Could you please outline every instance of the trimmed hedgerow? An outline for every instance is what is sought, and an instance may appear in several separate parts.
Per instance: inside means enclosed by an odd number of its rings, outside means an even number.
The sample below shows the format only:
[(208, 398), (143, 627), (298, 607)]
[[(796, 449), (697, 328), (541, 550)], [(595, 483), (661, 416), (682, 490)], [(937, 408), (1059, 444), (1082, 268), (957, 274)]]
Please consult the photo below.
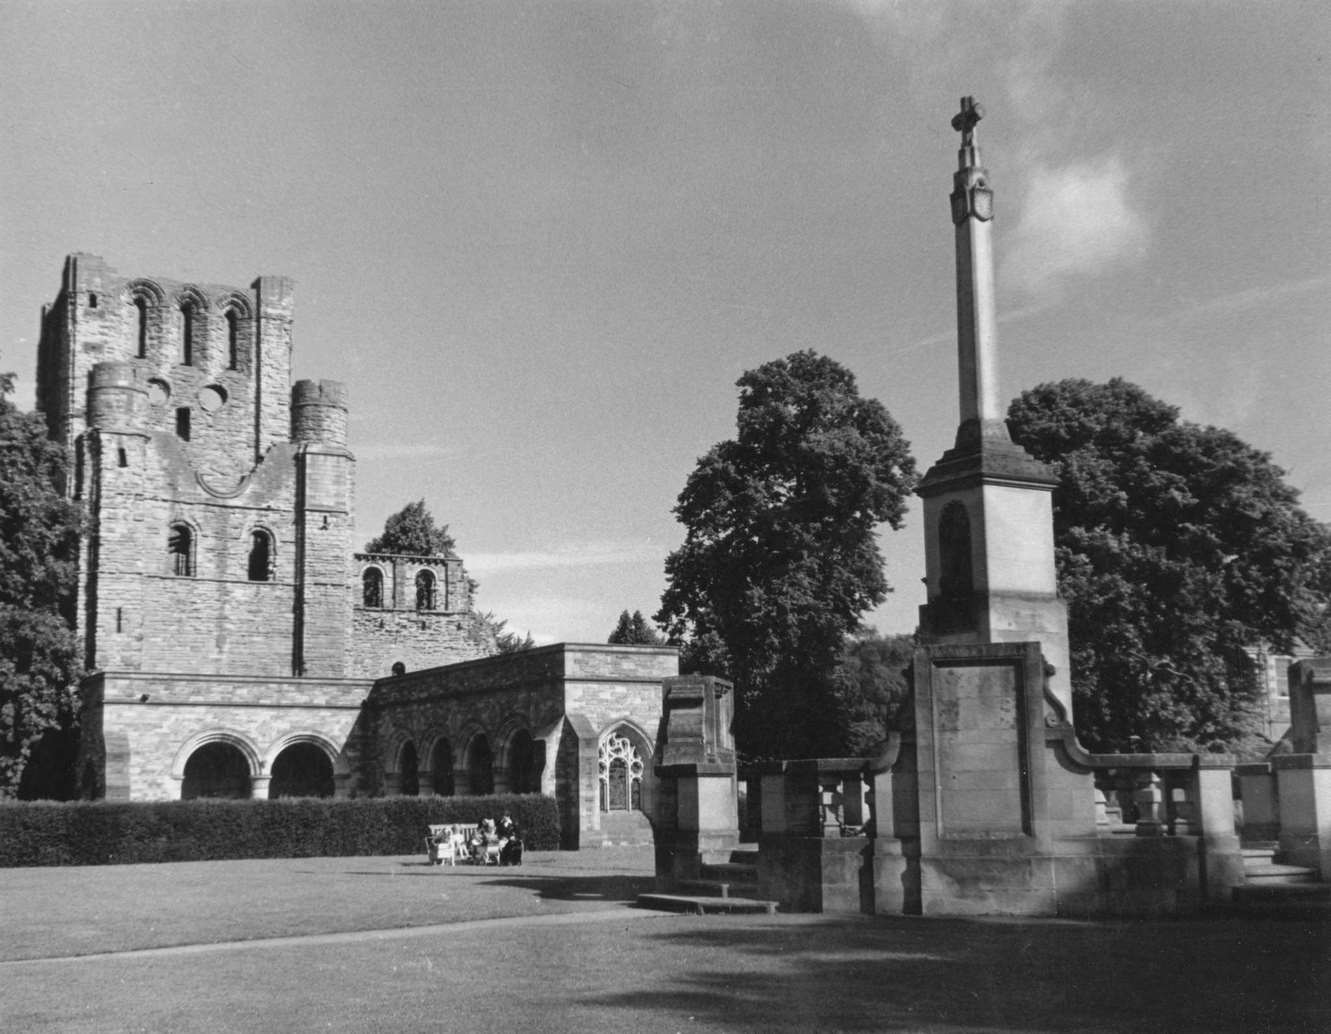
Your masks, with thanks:
[(559, 812), (554, 798), (533, 795), (496, 795), (483, 797), (398, 797), (349, 799), (207, 800), (131, 803), (83, 802), (13, 802), (0, 807), (0, 867), (105, 864), (258, 858), (411, 854), (423, 851), (427, 825), (452, 822), (470, 823), (511, 814), (529, 850), (556, 850), (560, 842)]

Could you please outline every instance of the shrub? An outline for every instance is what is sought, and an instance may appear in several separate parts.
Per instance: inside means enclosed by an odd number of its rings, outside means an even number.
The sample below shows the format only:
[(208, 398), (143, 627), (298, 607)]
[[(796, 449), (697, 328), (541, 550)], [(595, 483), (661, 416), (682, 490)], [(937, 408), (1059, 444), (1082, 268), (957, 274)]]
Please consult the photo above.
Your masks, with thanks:
[(470, 823), (511, 813), (529, 850), (554, 850), (560, 843), (559, 815), (555, 799), (536, 795), (497, 795), (482, 797), (398, 797), (349, 799), (211, 800), (129, 803), (87, 802), (25, 802), (0, 805), (0, 867), (113, 864), (257, 858), (412, 854), (421, 851), (428, 824)]

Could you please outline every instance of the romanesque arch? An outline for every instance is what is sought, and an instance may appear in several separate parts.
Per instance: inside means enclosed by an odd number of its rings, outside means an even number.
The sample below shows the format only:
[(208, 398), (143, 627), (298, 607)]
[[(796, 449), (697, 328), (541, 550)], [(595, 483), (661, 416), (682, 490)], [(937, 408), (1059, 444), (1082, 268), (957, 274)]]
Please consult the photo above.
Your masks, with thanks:
[(450, 741), (446, 735), (438, 735), (429, 752), (429, 769), (432, 792), (438, 796), (453, 796), (455, 792), (454, 755)]
[(510, 718), (501, 737), (499, 753), (495, 764), (497, 788), (499, 792), (518, 793), (539, 793), (541, 788), (541, 777), (544, 766), (544, 750), (536, 741), (522, 718)]
[(477, 796), (494, 793), (494, 757), (489, 738), (485, 732), (477, 730), (468, 739), (465, 754), (467, 782), (466, 792), (470, 795)]
[(283, 738), (271, 748), (265, 766), (270, 775), (268, 798), (273, 799), (284, 797), (335, 797), (338, 774), (347, 776), (349, 769), (337, 746), (325, 738), (313, 733), (302, 733)]
[(212, 798), (248, 798), (252, 796), (253, 781), (262, 769), (259, 753), (248, 739), (240, 734), (225, 730), (214, 730), (191, 737), (177, 752), (171, 767), (171, 775), (181, 786), (181, 799)]

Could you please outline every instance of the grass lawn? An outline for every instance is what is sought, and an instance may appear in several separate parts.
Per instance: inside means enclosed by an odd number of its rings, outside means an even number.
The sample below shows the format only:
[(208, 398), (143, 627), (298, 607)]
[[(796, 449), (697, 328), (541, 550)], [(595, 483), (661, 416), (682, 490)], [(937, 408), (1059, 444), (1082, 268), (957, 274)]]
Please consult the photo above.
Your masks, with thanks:
[(536, 858), (520, 869), (430, 869), (413, 858), (359, 858), (3, 871), (0, 886), (0, 1030), (11, 1031), (371, 1031), (678, 1032), (938, 1031), (1237, 1032), (1318, 1034), (1331, 1028), (1331, 923), (1312, 921), (1217, 917), (1155, 922), (798, 917), (691, 917), (642, 912), (626, 904), (650, 880), (645, 858), (585, 852)]

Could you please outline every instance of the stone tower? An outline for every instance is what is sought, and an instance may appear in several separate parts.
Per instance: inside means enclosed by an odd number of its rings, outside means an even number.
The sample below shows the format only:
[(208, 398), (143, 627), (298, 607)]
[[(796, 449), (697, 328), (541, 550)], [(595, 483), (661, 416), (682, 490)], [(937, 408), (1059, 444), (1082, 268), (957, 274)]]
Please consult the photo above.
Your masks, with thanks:
[(1049, 689), (1071, 711), (1066, 610), (1057, 594), (1052, 525), (1053, 474), (1011, 440), (1004, 420), (997, 377), (997, 336), (992, 235), (993, 192), (975, 140), (975, 126), (983, 112), (968, 96), (951, 124), (963, 134), (950, 204), (955, 233), (960, 419), (954, 444), (925, 475), (917, 490), (923, 501), (926, 555), (927, 602), (921, 609), (921, 630), (926, 642), (958, 644), (1038, 642), (1053, 668)]
[(66, 444), (74, 459), (67, 491), (85, 506), (87, 521), (79, 562), (78, 629), (89, 679), (85, 685), (85, 789), (112, 797), (180, 797), (184, 762), (201, 745), (236, 742), (258, 790), (268, 787), (268, 761), (241, 731), (258, 722), (277, 752), (293, 742), (314, 746), (340, 774), (348, 769), (342, 748), (365, 684), (347, 679), (351, 655), (354, 458), (347, 448), (347, 394), (342, 385), (329, 381), (291, 383), (292, 281), (262, 276), (247, 289), (119, 275), (97, 256), (77, 254), (66, 259), (61, 292), (43, 312), (38, 361), (38, 403), (53, 438)]
[(53, 437), (66, 443), (76, 460), (69, 492), (84, 501), (90, 521), (81, 556), (79, 624), (88, 669), (236, 674), (343, 676), (347, 670), (354, 461), (346, 446), (346, 388), (332, 382), (290, 384), (292, 283), (284, 277), (261, 277), (246, 290), (118, 276), (97, 256), (73, 255), (66, 260), (63, 292), (43, 313), (38, 398)]

